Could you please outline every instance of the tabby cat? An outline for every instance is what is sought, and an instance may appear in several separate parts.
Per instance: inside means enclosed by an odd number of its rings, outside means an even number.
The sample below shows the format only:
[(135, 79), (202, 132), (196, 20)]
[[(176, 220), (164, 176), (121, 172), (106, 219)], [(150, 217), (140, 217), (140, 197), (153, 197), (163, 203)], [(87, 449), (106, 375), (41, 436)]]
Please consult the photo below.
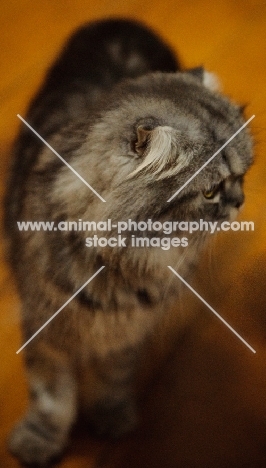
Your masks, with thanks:
[[(184, 278), (189, 274), (205, 241), (206, 233), (199, 232), (186, 236), (186, 242), (165, 251), (160, 247), (135, 247), (130, 244), (131, 236), (162, 239), (163, 233), (138, 230), (125, 234), (126, 244), (102, 247), (98, 245), (86, 246), (86, 239), (96, 233), (76, 230), (19, 231), (17, 221), (53, 221), (56, 227), (60, 222), (87, 220), (97, 223), (111, 221), (111, 229), (103, 233), (106, 239), (117, 237), (117, 222), (165, 221), (226, 220), (235, 215), (243, 202), (243, 177), (252, 162), (252, 142), (247, 128), (241, 132), (176, 196), (168, 203), (169, 198), (244, 124), (243, 109), (217, 91), (212, 75), (201, 68), (183, 71), (170, 48), (152, 31), (135, 21), (115, 19), (96, 22), (79, 29), (71, 38), (50, 70), (40, 91), (31, 104), (25, 119), (97, 193), (84, 184), (24, 123), (14, 149), (14, 160), (6, 196), (6, 230), (9, 243), (9, 257), (17, 283), (22, 305), (22, 329), (24, 343), (101, 267), (105, 266), (25, 348), (24, 353), (29, 385), (29, 407), (24, 417), (13, 429), (9, 442), (11, 450), (23, 463), (46, 467), (63, 451), (80, 406), (80, 389), (86, 390), (85, 406), (91, 423), (98, 434), (118, 437), (133, 429), (136, 423), (135, 377), (143, 345), (178, 297), (177, 279), (166, 266), (171, 264)], [(183, 233), (176, 231), (169, 236), (183, 238)], [(185, 320), (180, 317), (180, 329)]]

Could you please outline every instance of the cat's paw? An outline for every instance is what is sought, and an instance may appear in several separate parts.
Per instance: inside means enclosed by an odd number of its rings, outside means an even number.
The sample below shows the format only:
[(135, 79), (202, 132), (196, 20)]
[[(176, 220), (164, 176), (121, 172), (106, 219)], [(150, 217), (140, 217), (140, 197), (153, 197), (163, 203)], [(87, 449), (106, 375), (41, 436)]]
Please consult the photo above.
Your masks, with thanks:
[(11, 433), (8, 442), (9, 449), (12, 454), (20, 460), (20, 462), (28, 466), (41, 467), (49, 467), (59, 458), (65, 445), (61, 437), (60, 441), (56, 436), (54, 437), (46, 431), (44, 427), (32, 423), (25, 418), (20, 421), (14, 428)]
[(92, 412), (90, 414), (90, 423), (92, 426), (94, 433), (98, 436), (103, 437), (107, 436), (116, 439), (121, 437), (133, 431), (137, 424), (138, 420), (135, 405), (131, 403), (120, 402), (116, 404), (98, 404), (94, 407)]

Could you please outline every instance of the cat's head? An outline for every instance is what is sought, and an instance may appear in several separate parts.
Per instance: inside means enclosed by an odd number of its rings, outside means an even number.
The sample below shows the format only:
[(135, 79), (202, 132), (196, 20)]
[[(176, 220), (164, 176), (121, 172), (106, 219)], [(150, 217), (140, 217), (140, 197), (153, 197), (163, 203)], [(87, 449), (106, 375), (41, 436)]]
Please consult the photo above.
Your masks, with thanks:
[[(55, 192), (62, 198), (62, 205), (67, 200), (67, 208), (72, 215), (86, 218), (122, 220), (131, 219), (144, 220), (149, 218), (156, 219), (197, 220), (201, 218), (208, 220), (221, 220), (233, 218), (244, 201), (243, 188), (243, 178), (252, 161), (252, 140), (247, 127), (239, 133), (219, 153), (218, 151), (241, 127), (245, 122), (241, 107), (233, 103), (216, 90), (216, 83), (212, 75), (201, 69), (186, 72), (169, 73), (154, 73), (126, 81), (115, 88), (102, 102), (102, 108), (92, 117), (83, 134), (80, 145), (71, 159), (71, 164), (107, 202), (102, 202), (66, 168), (62, 168), (61, 175), (56, 181)], [(192, 178), (217, 151), (218, 153), (196, 176)], [(185, 187), (173, 198), (171, 197), (183, 186)]]
[[(61, 213), (68, 218), (98, 221), (112, 220), (114, 226), (120, 221), (188, 221), (220, 221), (233, 219), (243, 203), (243, 178), (252, 162), (252, 139), (246, 126), (222, 150), (218, 151), (245, 123), (241, 108), (213, 89), (213, 80), (203, 72), (194, 71), (172, 74), (154, 73), (132, 80), (125, 81), (103, 100), (102, 106), (80, 130), (80, 141), (77, 141), (77, 133), (73, 127), (74, 152), (69, 152), (70, 137), (67, 129), (65, 142), (62, 134), (61, 155), (68, 157), (72, 167), (105, 199), (105, 204), (66, 167), (62, 167), (50, 193), (60, 218)], [(91, 255), (98, 255), (104, 263), (113, 261), (127, 272), (139, 272), (141, 278), (146, 275), (148, 266), (154, 271), (164, 262), (168, 266), (172, 253), (156, 249), (135, 249), (96, 247), (86, 250), (91, 265)], [(195, 261), (200, 247), (207, 234), (199, 231), (189, 236), (189, 249), (174, 249), (174, 255), (182, 261), (183, 268)], [(116, 228), (104, 233), (105, 237), (117, 236)], [(201, 168), (217, 151), (217, 155), (198, 173)], [(179, 232), (172, 231), (169, 237), (181, 236)], [(140, 229), (136, 236), (147, 236)], [(172, 197), (182, 186), (183, 188), (173, 199)], [(163, 236), (162, 232), (155, 235)]]
[[(233, 103), (216, 90), (216, 83), (212, 76), (200, 68), (189, 72), (168, 74), (156, 73), (128, 81), (116, 88), (105, 105), (105, 109), (92, 129), (87, 145), (89, 150), (97, 156), (95, 178), (91, 174), (99, 191), (106, 200), (104, 211), (107, 217), (118, 219), (171, 218), (196, 220), (200, 218), (212, 220), (230, 219), (235, 215), (243, 203), (243, 178), (252, 161), (252, 142), (248, 129), (245, 128), (226, 146), (192, 179), (193, 175), (236, 133), (245, 122), (241, 107)], [(191, 181), (169, 202), (168, 200), (189, 180)]]

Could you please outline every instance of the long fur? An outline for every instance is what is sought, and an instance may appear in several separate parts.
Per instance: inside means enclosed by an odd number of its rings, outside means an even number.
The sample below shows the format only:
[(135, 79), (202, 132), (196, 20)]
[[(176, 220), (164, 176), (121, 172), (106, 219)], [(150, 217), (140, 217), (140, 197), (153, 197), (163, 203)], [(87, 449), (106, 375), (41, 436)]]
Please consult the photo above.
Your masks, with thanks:
[[(156, 34), (138, 23), (122, 20), (107, 20), (86, 26), (74, 34), (49, 72), (43, 86), (31, 104), (26, 119), (80, 174), (107, 202), (102, 202), (49, 150), (28, 129), (22, 128), (14, 149), (14, 159), (5, 201), (5, 224), (9, 247), (9, 256), (21, 299), (23, 341), (29, 339), (102, 265), (106, 266), (25, 349), (25, 364), (29, 378), (30, 399), (27, 411), (10, 436), (10, 450), (24, 463), (46, 466), (64, 449), (81, 400), (96, 432), (115, 437), (134, 429), (137, 420), (135, 391), (138, 371), (144, 346), (151, 335), (156, 335), (171, 312), (175, 310), (180, 331), (190, 319), (178, 307), (180, 290), (167, 265), (177, 267), (181, 276), (185, 277), (193, 271), (207, 236), (202, 231), (187, 237), (187, 248), (180, 245), (166, 251), (159, 248), (133, 248), (130, 244), (131, 233), (125, 233), (128, 242), (127, 247), (85, 247), (87, 232), (37, 231), (22, 232), (17, 229), (17, 221), (78, 221), (112, 221), (113, 228), (104, 235), (109, 238), (117, 234), (115, 227), (118, 221), (193, 221), (201, 218), (216, 221), (227, 219), (238, 210), (243, 201), (243, 178), (252, 162), (252, 141), (246, 128), (168, 205), (167, 200), (244, 122), (241, 109), (224, 96), (208, 88), (209, 82), (201, 68), (182, 72), (171, 50)], [(164, 234), (137, 230), (135, 236), (162, 239)], [(207, 199), (204, 194), (214, 188), (219, 197)], [(171, 233), (170, 238), (185, 236), (182, 231)]]

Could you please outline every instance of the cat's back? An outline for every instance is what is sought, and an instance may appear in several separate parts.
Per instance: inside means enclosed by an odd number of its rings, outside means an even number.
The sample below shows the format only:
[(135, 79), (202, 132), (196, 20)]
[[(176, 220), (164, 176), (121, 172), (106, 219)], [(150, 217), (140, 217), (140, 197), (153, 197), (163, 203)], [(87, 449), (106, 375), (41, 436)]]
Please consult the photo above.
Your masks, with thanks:
[(86, 113), (91, 106), (96, 106), (103, 93), (111, 90), (113, 86), (125, 78), (134, 78), (153, 71), (174, 72), (180, 69), (179, 62), (172, 50), (155, 32), (138, 22), (130, 20), (118, 19), (111, 19), (90, 23), (85, 25), (72, 34), (57, 59), (48, 72), (44, 83), (29, 109), (29, 116), (33, 119), (32, 124), (41, 125), (37, 117), (40, 110), (44, 119), (48, 113), (50, 121), (53, 111), (57, 112), (56, 122), (61, 122), (58, 114), (62, 113), (62, 122), (77, 118), (85, 118)]
[[(122, 19), (109, 19), (85, 24), (72, 34), (48, 72), (39, 91), (30, 104), (26, 117), (27, 122), (45, 139), (49, 141), (50, 137), (60, 132), (63, 127), (81, 122), (86, 122), (95, 112), (99, 103), (108, 92), (118, 83), (125, 78), (134, 78), (153, 71), (172, 72), (179, 69), (179, 63), (173, 52), (165, 42), (154, 32), (140, 23), (135, 21)], [(23, 124), (14, 148), (13, 163), (5, 201), (7, 215), (5, 220), (6, 230), (10, 233), (13, 229), (14, 222), (20, 217), (24, 189), (39, 154), (43, 147), (43, 143), (37, 138), (30, 129)]]
[(179, 62), (172, 51), (157, 34), (139, 22), (121, 19), (109, 19), (90, 23), (78, 29), (70, 38), (66, 44), (58, 60), (51, 70), (48, 76), (47, 85), (60, 84), (68, 84), (76, 79), (81, 80), (108, 87), (126, 77), (135, 77), (153, 71), (173, 72), (179, 69)]

